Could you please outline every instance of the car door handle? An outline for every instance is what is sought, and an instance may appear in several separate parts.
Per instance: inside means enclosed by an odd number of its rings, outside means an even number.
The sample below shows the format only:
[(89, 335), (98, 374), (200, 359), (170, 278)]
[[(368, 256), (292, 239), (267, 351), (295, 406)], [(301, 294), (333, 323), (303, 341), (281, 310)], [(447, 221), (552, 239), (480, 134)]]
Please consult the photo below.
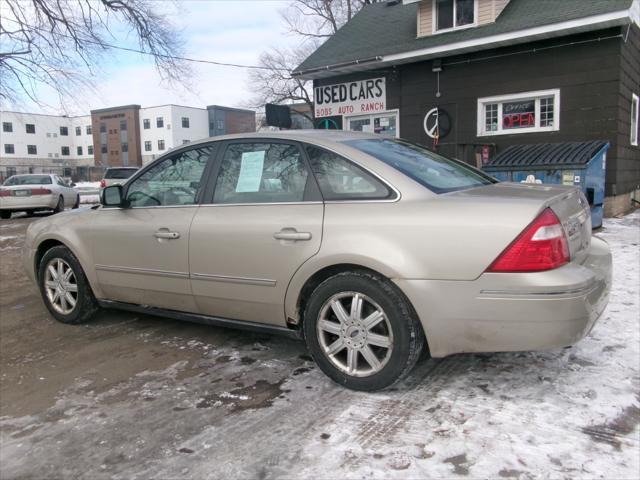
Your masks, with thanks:
[(167, 230), (168, 229), (160, 229), (154, 233), (154, 236), (159, 239), (176, 239), (180, 238), (180, 233)]
[(311, 240), (312, 236), (311, 232), (299, 232), (293, 228), (285, 228), (280, 231), (273, 234), (273, 238), (278, 240), (297, 241), (306, 241)]

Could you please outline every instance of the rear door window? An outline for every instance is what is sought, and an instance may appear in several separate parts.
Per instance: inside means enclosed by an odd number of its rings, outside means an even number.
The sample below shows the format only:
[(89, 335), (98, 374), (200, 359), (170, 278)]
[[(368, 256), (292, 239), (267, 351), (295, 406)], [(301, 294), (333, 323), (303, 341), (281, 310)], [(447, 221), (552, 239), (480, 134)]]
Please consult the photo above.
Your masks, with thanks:
[(304, 200), (309, 175), (303, 158), (297, 145), (285, 143), (255, 142), (231, 143), (226, 148), (221, 161), (214, 192), (214, 203), (219, 204), (300, 202)]
[(372, 156), (398, 170), (435, 193), (443, 193), (471, 188), (496, 183), (496, 180), (482, 172), (462, 162), (444, 157), (425, 148), (402, 140), (384, 139), (347, 140), (346, 144)]
[(359, 200), (376, 199), (388, 199), (394, 196), (393, 191), (382, 182), (352, 162), (333, 152), (314, 146), (306, 146), (312, 170), (318, 182), (324, 200), (331, 201), (361, 199)]

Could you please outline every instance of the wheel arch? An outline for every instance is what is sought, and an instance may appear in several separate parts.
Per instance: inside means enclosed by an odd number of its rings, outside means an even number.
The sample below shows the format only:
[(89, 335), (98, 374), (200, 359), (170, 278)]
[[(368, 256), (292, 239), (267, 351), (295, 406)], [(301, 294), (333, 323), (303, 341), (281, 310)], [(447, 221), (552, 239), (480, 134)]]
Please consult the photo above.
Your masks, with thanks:
[(34, 250), (32, 268), (34, 272), (34, 279), (39, 283), (39, 267), (42, 259), (46, 252), (52, 248), (58, 246), (62, 246), (68, 249), (77, 259), (86, 277), (90, 287), (96, 297), (100, 299), (101, 291), (98, 287), (98, 284), (94, 269), (87, 268), (88, 263), (88, 259), (84, 256), (73, 246), (72, 242), (54, 236), (50, 236), (39, 240)]
[[(294, 296), (289, 290), (287, 294), (288, 305), (285, 305), (287, 325), (292, 328), (301, 329), (304, 321), (304, 311), (311, 295), (315, 288), (328, 278), (343, 272), (364, 271), (382, 278), (387, 281), (402, 295), (413, 312), (420, 321), (425, 337), (425, 346), (429, 349), (428, 336), (425, 326), (408, 296), (402, 290), (393, 280), (393, 277), (369, 266), (358, 263), (343, 262), (322, 266), (311, 273), (307, 273), (306, 278), (297, 289)], [(292, 286), (290, 283), (290, 290)]]

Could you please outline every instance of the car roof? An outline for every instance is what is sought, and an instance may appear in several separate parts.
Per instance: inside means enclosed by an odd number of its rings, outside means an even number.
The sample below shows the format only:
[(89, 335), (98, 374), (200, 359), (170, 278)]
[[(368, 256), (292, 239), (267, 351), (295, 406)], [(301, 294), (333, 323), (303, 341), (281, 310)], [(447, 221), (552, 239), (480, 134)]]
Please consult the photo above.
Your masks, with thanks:
[(179, 148), (220, 141), (242, 139), (267, 138), (298, 141), (305, 141), (312, 142), (316, 141), (323, 142), (342, 142), (359, 139), (380, 139), (380, 135), (350, 131), (338, 130), (310, 129), (291, 130), (269, 131), (225, 135), (212, 137), (208, 137), (179, 146)]

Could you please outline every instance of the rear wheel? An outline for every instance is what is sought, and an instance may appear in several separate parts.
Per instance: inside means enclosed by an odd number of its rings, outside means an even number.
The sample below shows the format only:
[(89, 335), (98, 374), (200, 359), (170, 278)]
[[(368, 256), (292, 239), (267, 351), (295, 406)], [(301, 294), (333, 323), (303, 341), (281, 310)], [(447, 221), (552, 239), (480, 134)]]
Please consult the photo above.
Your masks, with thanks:
[(370, 272), (358, 271), (338, 274), (326, 280), (317, 287), (312, 294), (304, 314), (304, 333), (309, 351), (323, 372), (338, 383), (352, 389), (370, 391), (382, 389), (391, 385), (408, 374), (415, 364), (423, 348), (424, 336), (421, 326), (413, 309), (404, 296), (387, 280)]
[(0, 210), (0, 219), (10, 219), (12, 212), (10, 211), (4, 210)]
[(76, 324), (83, 323), (90, 319), (98, 309), (97, 303), (84, 273), (77, 259), (69, 249), (63, 246), (56, 246), (47, 251), (44, 255), (39, 265), (38, 278), (41, 294), (46, 307), (55, 319), (63, 323)]
[(60, 196), (57, 204), (54, 210), (54, 213), (59, 213), (63, 211), (64, 211), (64, 200), (62, 196)]
[(79, 208), (80, 202), (80, 197), (79, 193), (76, 197), (76, 200), (72, 208), (75, 209)]

